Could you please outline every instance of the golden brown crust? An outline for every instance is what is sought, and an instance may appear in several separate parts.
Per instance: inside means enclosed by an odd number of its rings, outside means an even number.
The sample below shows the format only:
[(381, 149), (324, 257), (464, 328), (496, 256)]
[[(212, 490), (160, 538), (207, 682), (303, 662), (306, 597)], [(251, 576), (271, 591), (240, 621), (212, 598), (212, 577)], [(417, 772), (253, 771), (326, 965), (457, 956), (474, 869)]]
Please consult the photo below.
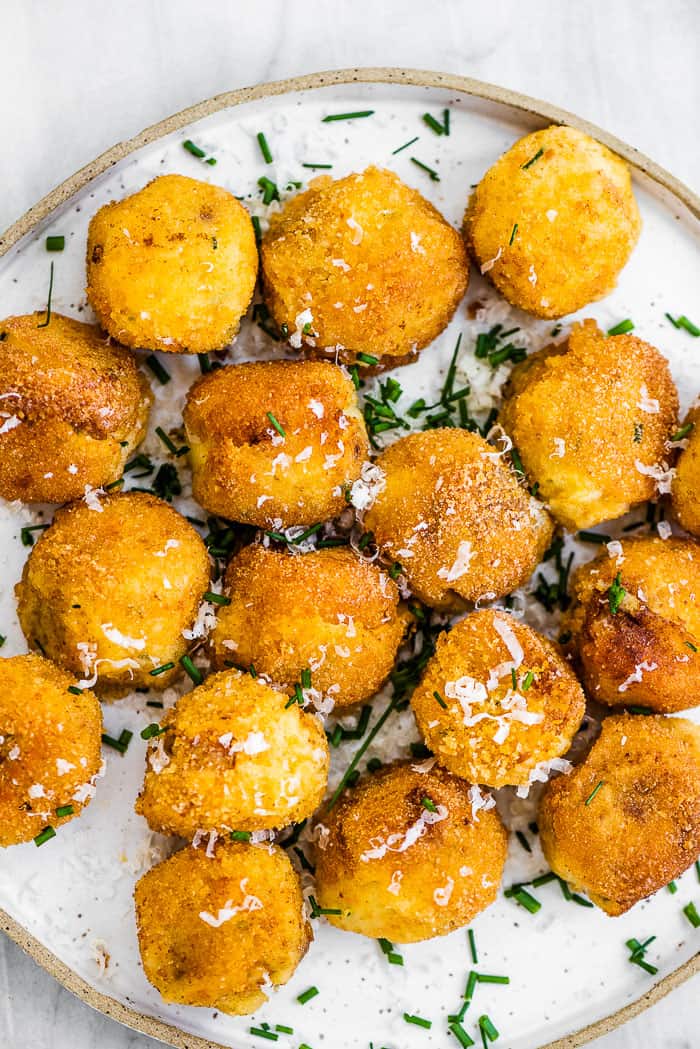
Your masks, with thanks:
[(9, 500), (19, 499), (29, 502), (65, 502), (83, 495), (86, 485), (97, 488), (118, 478), (128, 457), (144, 437), (152, 396), (147, 382), (130, 352), (106, 339), (99, 329), (53, 312), (49, 326), (40, 327), (44, 314), (17, 316), (0, 321), (0, 495)]
[[(496, 787), (527, 784), (535, 765), (563, 755), (568, 749), (585, 713), (585, 698), (579, 682), (555, 645), (507, 613), (485, 610), (471, 614), (438, 639), (435, 653), (427, 666), (422, 682), (412, 695), (411, 704), (426, 743), (445, 767), (471, 782)], [(513, 690), (512, 671), (516, 675), (517, 689)], [(436, 692), (447, 707), (443, 708), (435, 697)]]
[(285, 203), (280, 213), (271, 217), (270, 228), (261, 245), (261, 262), (266, 301), (278, 326), (286, 325), (292, 345), (337, 349), (340, 361), (355, 362), (358, 353), (394, 360), (416, 352), (433, 340), (447, 325), (468, 285), (468, 262), (460, 236), (428, 201), (391, 172), (372, 167), (335, 181), (326, 175), (313, 180), (308, 189)]
[(685, 439), (687, 443), (681, 451), (676, 464), (675, 473), (671, 486), (671, 499), (674, 516), (682, 527), (695, 536), (700, 538), (700, 500), (697, 495), (700, 490), (700, 406), (696, 405), (691, 408), (684, 421), (683, 427), (691, 423), (692, 428)]
[(537, 351), (513, 370), (499, 420), (517, 447), (530, 482), (539, 484), (539, 493), (555, 517), (570, 531), (620, 517), (632, 507), (655, 497), (657, 488), (654, 472), (661, 478), (668, 469), (667, 441), (677, 427), (678, 397), (666, 359), (655, 348), (632, 335), (604, 336), (592, 319), (574, 326), (566, 344)]
[(553, 526), (544, 508), (521, 487), (509, 467), (500, 459), (496, 450), (477, 435), (456, 429), (439, 429), (406, 435), (387, 448), (376, 460), (386, 475), (386, 486), (364, 517), (365, 528), (372, 531), (385, 558), (400, 563), (413, 592), (429, 606), (457, 611), (468, 601), (502, 596), (526, 581), (539, 562), (552, 536)]
[[(340, 928), (405, 944), (446, 934), (469, 923), (472, 918), (495, 900), (507, 853), (507, 836), (495, 809), (474, 812), (469, 784), (436, 766), (422, 772), (408, 763), (396, 763), (361, 781), (358, 786), (344, 793), (330, 812), (321, 810), (315, 855), (318, 903), (325, 908), (342, 910), (341, 915), (329, 914), (328, 921)], [(424, 799), (433, 804), (436, 813), (425, 807)]]
[(612, 290), (639, 237), (641, 222), (627, 165), (605, 147), (582, 132), (567, 126), (552, 126), (521, 137), (485, 174), (470, 198), (464, 222), (465, 235), (471, 255), (509, 302), (537, 316), (552, 318), (564, 316), (604, 297)]
[(192, 838), (198, 830), (224, 833), (282, 827), (309, 817), (324, 798), (330, 756), (323, 726), (316, 715), (304, 712), (296, 703), (288, 707), (287, 694), (272, 689), (260, 679), (233, 669), (209, 676), (203, 684), (181, 697), (160, 723), (165, 732), (152, 739), (147, 759), (144, 787), (136, 803), (136, 811), (144, 815), (153, 830)]
[[(626, 540), (621, 543), (621, 557), (610, 557), (605, 553), (578, 568), (571, 580), (573, 603), (562, 621), (562, 629), (569, 632), (581, 666), (583, 681), (590, 696), (609, 706), (642, 705), (662, 713), (676, 712), (700, 704), (697, 687), (700, 651), (700, 546), (691, 539), (650, 537)], [(618, 575), (624, 594), (616, 612), (611, 610), (610, 589)]]
[(247, 211), (228, 190), (177, 174), (158, 177), (134, 194), (103, 206), (90, 221), (87, 250), (88, 300), (102, 326), (118, 341), (133, 348), (194, 353), (220, 349), (232, 340), (251, 300), (256, 280), (258, 259), (253, 228)]
[(304, 916), (300, 883), (285, 853), (273, 847), (238, 844), (219, 845), (211, 857), (203, 849), (184, 848), (147, 872), (136, 885), (135, 896), (138, 938), (144, 973), (166, 1001), (188, 1005), (205, 1006), (238, 1016), (252, 1013), (266, 1001), (265, 985), (281, 986), (290, 979), (312, 940), (312, 931)]
[[(76, 683), (74, 677), (38, 655), (30, 654), (0, 660), (3, 685), (0, 695), (0, 847), (33, 840), (47, 825), (56, 828), (78, 816), (94, 794), (93, 779), (100, 771), (102, 717), (99, 703), (92, 692), (86, 690), (76, 695), (67, 690)], [(69, 806), (73, 809), (66, 815), (58, 816), (56, 810)]]
[(585, 891), (598, 906), (611, 915), (618, 915), (675, 879), (696, 860), (700, 851), (700, 729), (688, 720), (658, 716), (618, 715), (604, 719), (602, 732), (586, 759), (569, 775), (550, 781), (543, 795), (538, 821), (542, 849), (552, 869), (575, 889)]
[(393, 669), (396, 654), (407, 627), (408, 614), (399, 608), (398, 588), (383, 570), (345, 549), (323, 549), (299, 555), (251, 544), (243, 549), (229, 562), (224, 581), (225, 591), (232, 603), (219, 609), (216, 627), (210, 636), (213, 664), (220, 669), (233, 663), (246, 669), (249, 665), (286, 689), (292, 689), (306, 668), (311, 670), (312, 689), (332, 698), (337, 707), (348, 706), (370, 698), (378, 691)]
[[(190, 629), (209, 581), (209, 562), (205, 546), (194, 528), (169, 505), (150, 495), (132, 492), (112, 495), (98, 500), (99, 511), (81, 501), (58, 511), (50, 528), (45, 531), (32, 549), (16, 591), (19, 620), (30, 647), (38, 649), (81, 680), (97, 678), (92, 687), (101, 696), (118, 696), (136, 687), (165, 688), (182, 672), (178, 662), (189, 646), (181, 631)], [(173, 670), (151, 677), (150, 670), (174, 662)]]
[[(193, 474), (193, 490), (196, 500), (209, 511), (236, 521), (268, 528), (314, 523), (335, 517), (346, 507), (345, 488), (358, 477), (368, 450), (366, 431), (352, 382), (337, 366), (323, 362), (268, 361), (228, 366), (201, 377), (189, 391), (184, 416)], [(280, 435), (271, 414), (284, 432)]]

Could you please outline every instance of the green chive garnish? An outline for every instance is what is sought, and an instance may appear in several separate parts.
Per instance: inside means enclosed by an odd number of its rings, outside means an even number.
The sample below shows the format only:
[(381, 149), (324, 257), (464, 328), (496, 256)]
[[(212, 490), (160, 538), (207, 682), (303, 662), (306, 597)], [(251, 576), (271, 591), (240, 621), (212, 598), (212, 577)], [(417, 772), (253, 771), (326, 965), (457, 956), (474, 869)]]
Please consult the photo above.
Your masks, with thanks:
[(62, 235), (55, 235), (46, 237), (46, 250), (50, 252), (59, 252), (64, 250), (65, 246), (65, 237)]
[(48, 327), (51, 317), (51, 306), (54, 275), (54, 264), (51, 260), (50, 267), (50, 274), (46, 313), (46, 320), (36, 326), (38, 328)]
[(438, 135), (449, 135), (449, 110), (443, 110), (443, 121), (442, 123), (435, 118), (429, 113), (424, 113), (422, 118), (426, 125)]
[(541, 903), (525, 889), (521, 886), (518, 886), (506, 891), (506, 895), (511, 896), (516, 902), (530, 913), (535, 915), (541, 908)]
[(432, 813), (437, 813), (438, 809), (434, 802), (427, 796), (422, 798), (422, 804), (424, 808)]
[(74, 814), (74, 809), (73, 805), (69, 804), (64, 806), (58, 807), (56, 810), (56, 816), (59, 818), (63, 818)]
[(700, 928), (700, 916), (694, 903), (690, 901), (683, 909), (683, 913), (686, 917), (694, 929)]
[(297, 997), (297, 1001), (301, 1004), (305, 1004), (319, 994), (319, 990), (316, 986), (312, 986)]
[(544, 152), (543, 148), (540, 148), (526, 163), (521, 166), (522, 169), (525, 170), (529, 169), (537, 160), (541, 158)]
[(479, 1017), (478, 1022), (483, 1038), (484, 1037), (491, 1041), (496, 1041), (499, 1037), (499, 1033), (490, 1019), (488, 1015), (483, 1015)]
[(517, 234), (518, 228), (518, 223), (514, 223), (509, 241), (509, 246), (512, 246), (513, 243)]
[(167, 730), (156, 723), (151, 723), (140, 732), (141, 739), (147, 740), (164, 733)]
[(360, 352), (356, 356), (356, 360), (369, 366), (375, 365), (379, 363), (379, 359), (375, 356)]
[(251, 831), (246, 831), (232, 830), (230, 833), (230, 840), (235, 841), (242, 842), (246, 842), (250, 841), (251, 837)]
[(194, 156), (201, 159), (206, 156), (206, 152), (196, 145), (189, 139), (182, 142), (182, 144), (184, 149)]
[(618, 572), (608, 592), (608, 600), (610, 612), (613, 616), (617, 614), (619, 610), (626, 593), (626, 591), (621, 583), (621, 573)]
[(635, 328), (633, 321), (630, 319), (625, 319), (606, 331), (609, 336), (614, 336), (631, 332)]
[(436, 171), (416, 158), (411, 155), (410, 161), (415, 165), (427, 173), (432, 181), (440, 181), (440, 176)]
[(392, 155), (396, 155), (413, 144), (419, 140), (419, 136), (417, 136), (398, 147), (396, 150), (392, 151)]
[(106, 734), (102, 734), (101, 739), (104, 744), (116, 750), (123, 755), (127, 749), (133, 734), (130, 730), (124, 729), (117, 739)]
[(258, 1037), (273, 1041), (278, 1041), (279, 1035), (265, 1028), (252, 1027), (248, 1029), (250, 1034)]
[(519, 830), (514, 833), (517, 839), (526, 852), (531, 853), (532, 849), (530, 844), (526, 836), (522, 831)]
[(82, 695), (83, 693), (82, 689), (78, 686), (70, 685), (67, 690), (70, 694), (75, 695)]
[(464, 1029), (459, 1021), (449, 1023), (448, 1028), (449, 1030), (457, 1040), (461, 1046), (465, 1049), (475, 1045), (474, 1041)]
[(579, 541), (588, 543), (601, 545), (606, 544), (611, 541), (611, 536), (588, 531), (581, 531), (576, 534)]
[(325, 170), (332, 169), (333, 165), (326, 163), (316, 163), (306, 162), (301, 165), (304, 168), (314, 170)]
[(675, 319), (669, 314), (667, 312), (666, 316), (676, 329), (682, 329), (695, 337), (700, 337), (700, 328), (692, 322), (684, 314)]
[(693, 422), (687, 423), (672, 435), (670, 439), (671, 442), (677, 442), (683, 439), (693, 430), (695, 425)]
[(438, 691), (433, 691), (433, 695), (442, 709), (448, 709), (448, 706)]
[(211, 591), (206, 591), (203, 596), (203, 600), (221, 606), (227, 606), (231, 604), (231, 598), (221, 594), (215, 593)]
[(396, 952), (392, 943), (385, 938), (379, 938), (378, 942), (380, 947), (388, 962), (391, 964), (402, 966), (404, 965), (404, 960), (400, 953)]
[(165, 385), (172, 379), (169, 373), (154, 354), (150, 354), (145, 360), (146, 365), (162, 385)]
[(432, 1026), (432, 1021), (416, 1015), (410, 1014), (404, 1012), (403, 1017), (406, 1023), (418, 1026), (429, 1030)]
[(180, 658), (179, 662), (185, 671), (194, 683), (196, 685), (202, 684), (203, 676), (200, 670), (195, 665), (189, 655), (185, 655)]
[(38, 834), (33, 839), (36, 846), (40, 846), (52, 838), (56, 836), (56, 831), (52, 826), (48, 825)]
[(273, 159), (270, 149), (265, 136), (263, 132), (258, 132), (257, 139), (263, 158), (267, 164), (272, 163)]
[(585, 801), (585, 806), (589, 806), (597, 794), (604, 784), (604, 780), (600, 780), (596, 785), (589, 795)]
[(373, 115), (375, 111), (373, 110), (367, 110), (365, 111), (357, 111), (348, 113), (334, 114), (328, 115), (322, 118), (322, 122), (326, 123), (330, 122), (350, 120), (352, 119), (369, 117)]
[(478, 960), (478, 956), (477, 951), (474, 931), (470, 928), (468, 931), (468, 938), (471, 956), (473, 963), (477, 964)]
[(162, 665), (155, 668), (149, 672), (149, 676), (158, 676), (171, 670), (175, 667), (175, 663), (171, 662)]
[(272, 201), (279, 200), (279, 192), (276, 184), (271, 180), (265, 176), (258, 179), (258, 185), (263, 191), (263, 199), (262, 201), (264, 205), (269, 205)]
[(256, 242), (258, 244), (260, 244), (262, 237), (262, 233), (260, 221), (259, 217), (255, 215), (251, 216), (251, 220), (254, 230)]
[(285, 431), (275, 416), (272, 412), (268, 411), (266, 415), (271, 424), (276, 431), (281, 437), (286, 438), (286, 434)]
[(667, 890), (672, 894), (677, 894), (677, 885), (675, 881), (670, 881), (667, 886)]

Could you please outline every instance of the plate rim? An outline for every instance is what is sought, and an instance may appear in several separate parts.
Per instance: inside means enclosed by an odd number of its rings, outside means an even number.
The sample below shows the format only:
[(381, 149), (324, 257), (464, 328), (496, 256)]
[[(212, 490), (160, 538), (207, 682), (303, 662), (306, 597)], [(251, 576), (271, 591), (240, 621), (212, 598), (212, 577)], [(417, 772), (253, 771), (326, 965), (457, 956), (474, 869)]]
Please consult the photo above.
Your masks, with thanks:
[[(404, 67), (356, 67), (312, 73), (223, 92), (184, 109), (150, 126), (135, 136), (115, 144), (51, 190), (0, 235), (0, 259), (9, 252), (12, 247), (66, 201), (89, 185), (91, 181), (137, 150), (196, 121), (244, 103), (302, 91), (343, 84), (383, 84), (446, 89), (499, 104), (556, 123), (568, 124), (597, 139), (682, 203), (694, 217), (700, 219), (700, 196), (645, 154), (596, 125), (564, 109), (528, 95), (487, 82), (455, 74)], [(167, 1022), (141, 1012), (90, 985), (7, 912), (0, 908), (0, 927), (5, 934), (65, 988), (94, 1009), (132, 1029), (179, 1049), (232, 1049), (222, 1044), (187, 1032)], [(539, 1049), (574, 1049), (613, 1030), (647, 1009), (700, 971), (700, 951), (660, 980), (634, 1001), (570, 1034), (542, 1045)]]

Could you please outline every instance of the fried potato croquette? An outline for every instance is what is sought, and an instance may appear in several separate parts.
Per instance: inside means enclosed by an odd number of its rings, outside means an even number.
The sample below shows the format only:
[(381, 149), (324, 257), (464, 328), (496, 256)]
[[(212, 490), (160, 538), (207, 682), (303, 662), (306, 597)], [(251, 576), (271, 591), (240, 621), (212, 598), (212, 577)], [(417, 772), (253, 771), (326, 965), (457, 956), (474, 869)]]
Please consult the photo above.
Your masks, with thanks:
[(372, 167), (335, 181), (324, 175), (313, 180), (308, 189), (285, 203), (280, 213), (271, 216), (269, 230), (261, 244), (261, 264), (265, 298), (273, 318), (294, 347), (332, 353), (334, 359), (354, 364), (361, 353), (375, 358), (386, 367), (406, 362), (444, 330), (468, 286), (468, 261), (460, 236), (425, 198), (389, 171)]
[(509, 302), (541, 318), (559, 318), (600, 299), (611, 292), (639, 237), (641, 222), (627, 165), (603, 145), (578, 130), (565, 126), (554, 126), (523, 136), (487, 171), (470, 197), (463, 228), (469, 249), (479, 267)]
[(312, 691), (333, 700), (337, 709), (369, 699), (379, 690), (393, 669), (397, 651), (407, 628), (408, 614), (399, 607), (398, 589), (385, 571), (347, 549), (322, 549), (299, 555), (251, 544), (243, 549), (229, 562), (223, 586), (232, 603), (218, 610), (217, 624), (210, 637), (214, 666), (221, 668), (233, 662), (245, 669), (250, 665), (286, 689), (291, 689), (310, 670)]
[(413, 593), (426, 604), (442, 610), (460, 610), (467, 601), (503, 596), (526, 581), (540, 560), (552, 537), (553, 525), (542, 505), (528, 494), (494, 448), (476, 434), (456, 429), (437, 429), (404, 436), (381, 453), (376, 462), (385, 474), (386, 485), (364, 517), (365, 528), (372, 532), (385, 558), (399, 563)]
[(479, 790), (441, 768), (398, 762), (367, 778), (341, 796), (330, 812), (321, 811), (315, 853), (318, 904), (330, 910), (328, 921), (341, 929), (404, 944), (450, 933), (466, 924), (495, 900), (507, 853), (507, 835), (494, 808), (480, 808), (485, 802)]
[(87, 250), (88, 299), (100, 323), (113, 338), (130, 347), (185, 353), (199, 353), (223, 348), (232, 340), (251, 301), (257, 276), (258, 255), (249, 212), (226, 189), (176, 174), (157, 177), (135, 194), (103, 206), (90, 220)]
[(366, 430), (351, 380), (335, 365), (325, 362), (268, 361), (228, 366), (205, 375), (189, 390), (184, 417), (193, 475), (193, 496), (208, 511), (241, 523), (270, 528), (310, 524), (336, 517), (347, 506), (344, 489), (359, 477), (368, 449)]
[(684, 435), (685, 446), (679, 445), (681, 451), (676, 464), (675, 474), (671, 483), (671, 499), (674, 516), (681, 526), (696, 537), (700, 537), (700, 500), (698, 496), (700, 489), (700, 404), (696, 404), (689, 411), (679, 432)]
[(413, 693), (411, 704), (424, 739), (443, 766), (469, 781), (495, 787), (527, 785), (536, 766), (562, 756), (569, 748), (585, 713), (585, 698), (580, 683), (554, 644), (505, 612), (485, 610), (470, 615), (438, 638), (436, 650), (427, 666), (422, 682)]
[(583, 682), (590, 697), (611, 707), (641, 705), (661, 713), (677, 712), (700, 704), (698, 678), (700, 664), (700, 546), (691, 539), (650, 537), (625, 540), (619, 545), (617, 557), (605, 553), (578, 568), (570, 581), (573, 603), (561, 622), (562, 630), (569, 633), (580, 662)]
[[(16, 588), (20, 624), (30, 647), (37, 649), (104, 697), (118, 697), (137, 687), (165, 688), (182, 672), (178, 662), (189, 646), (182, 631), (190, 632), (209, 581), (209, 563), (206, 549), (196, 530), (170, 506), (149, 494), (132, 492), (99, 498), (93, 492), (89, 502), (80, 501), (58, 511), (53, 522), (33, 547)], [(154, 676), (151, 671), (166, 668)]]
[(513, 369), (499, 421), (516, 445), (530, 483), (539, 485), (538, 492), (558, 521), (572, 531), (619, 517), (634, 506), (668, 490), (670, 475), (666, 443), (677, 426), (678, 396), (665, 358), (653, 347), (632, 335), (604, 336), (592, 319), (575, 326), (565, 344), (539, 350)]
[(68, 691), (76, 679), (39, 655), (29, 654), (1, 660), (3, 687), (0, 693), (0, 846), (4, 847), (32, 840), (47, 826), (55, 829), (79, 815), (95, 794), (94, 781), (101, 769), (101, 741), (102, 719), (100, 705), (93, 694), (86, 690), (76, 694)]
[(127, 459), (143, 438), (153, 395), (132, 354), (107, 340), (96, 327), (53, 313), (47, 326), (43, 314), (16, 316), (0, 321), (0, 495), (6, 499), (28, 502), (63, 502), (82, 497), (87, 485), (96, 488), (120, 478)]
[(326, 787), (329, 763), (329, 750), (322, 723), (315, 714), (304, 712), (298, 704), (289, 705), (287, 694), (274, 689), (260, 679), (233, 669), (209, 676), (203, 684), (181, 697), (161, 722), (162, 733), (152, 738), (143, 789), (135, 809), (144, 816), (153, 830), (192, 838), (198, 830), (226, 832), (280, 828), (310, 816), (320, 803)]
[(572, 889), (586, 892), (594, 903), (610, 915), (620, 915), (682, 874), (700, 855), (700, 728), (685, 719), (658, 716), (618, 715), (604, 719), (601, 735), (584, 761), (569, 775), (550, 781), (545, 788), (538, 819), (540, 839), (545, 856), (553, 871), (569, 883)]
[(281, 849), (244, 844), (218, 844), (212, 857), (202, 849), (184, 848), (147, 872), (136, 885), (135, 900), (139, 946), (145, 975), (166, 1001), (187, 1005), (210, 1007), (232, 1015), (250, 1014), (267, 1001), (266, 987), (283, 985), (291, 978), (314, 936), (303, 912), (303, 901), (299, 880), (286, 854)]

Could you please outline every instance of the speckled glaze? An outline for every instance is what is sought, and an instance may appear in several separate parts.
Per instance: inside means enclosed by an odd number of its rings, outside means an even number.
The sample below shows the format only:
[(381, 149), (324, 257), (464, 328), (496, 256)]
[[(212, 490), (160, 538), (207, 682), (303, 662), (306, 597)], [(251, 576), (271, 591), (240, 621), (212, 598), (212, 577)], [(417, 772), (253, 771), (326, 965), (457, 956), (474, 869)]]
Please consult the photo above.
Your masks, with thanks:
[[(700, 390), (698, 342), (667, 324), (663, 313), (692, 312), (699, 277), (697, 199), (649, 161), (579, 120), (532, 100), (457, 77), (398, 70), (354, 70), (250, 89), (204, 103), (106, 154), (66, 183), (0, 238), (0, 316), (44, 308), (51, 260), (55, 265), (53, 309), (89, 320), (84, 294), (84, 252), (88, 219), (99, 206), (139, 187), (157, 174), (176, 171), (227, 186), (259, 214), (257, 179), (264, 173), (281, 185), (311, 177), (303, 162), (332, 163), (335, 176), (375, 163), (389, 166), (424, 194), (458, 227), (470, 187), (516, 137), (553, 120), (567, 120), (596, 135), (631, 160), (644, 224), (641, 240), (613, 295), (580, 314), (595, 317), (603, 329), (632, 316), (636, 332), (668, 356), (684, 410)], [(388, 966), (377, 944), (316, 922), (316, 941), (291, 982), (250, 1020), (165, 1004), (145, 980), (138, 959), (131, 894), (136, 878), (173, 845), (150, 831), (132, 808), (142, 780), (145, 746), (138, 731), (154, 717), (142, 694), (105, 708), (106, 731), (112, 736), (129, 727), (135, 734), (126, 756), (107, 751), (107, 772), (89, 809), (40, 850), (28, 843), (0, 855), (1, 926), (55, 976), (96, 1008), (138, 1029), (178, 1046), (261, 1046), (248, 1029), (263, 1022), (293, 1026), (294, 1036), (279, 1035), (278, 1045), (365, 1049), (368, 1045), (412, 1048), (448, 1045), (446, 1016), (458, 1008), (471, 961), (465, 932), (401, 949), (405, 967)], [(503, 896), (474, 923), (481, 972), (509, 974), (510, 986), (481, 985), (463, 1025), (477, 1041), (476, 1017), (488, 1012), (499, 1030), (503, 1047), (528, 1049), (558, 1040), (561, 1047), (578, 1045), (639, 1011), (700, 967), (700, 936), (683, 917), (681, 908), (700, 894), (693, 870), (680, 878), (676, 896), (664, 891), (617, 920), (565, 902), (555, 883), (537, 891), (543, 906), (534, 917)], [(458, 334), (463, 334), (460, 374), (474, 386), (473, 410), (488, 410), (508, 368), (492, 372), (471, 354), (475, 335), (498, 320), (523, 327), (521, 343), (534, 350), (549, 341), (552, 322), (533, 321), (509, 307), (475, 274), (465, 302), (482, 304), (470, 317), (462, 304), (450, 326), (416, 363), (395, 372), (405, 391), (399, 410), (420, 395), (429, 398), (439, 389)], [(0, 622), (7, 639), (3, 656), (26, 650), (15, 614), (13, 587), (27, 552), (18, 538), (22, 524), (49, 519), (7, 503), (0, 508)], [(197, 360), (163, 358), (174, 379), (166, 387), (153, 382), (156, 404), (144, 450), (161, 461), (163, 449), (153, 428), (178, 426), (185, 392), (199, 372)], [(366, 756), (404, 757), (417, 734), (411, 713), (393, 716)], [(504, 885), (529, 879), (546, 869), (536, 838), (529, 834), (533, 852), (528, 855), (513, 836)], [(247, 319), (228, 357), (232, 361), (269, 357), (282, 352)], [(660, 969), (655, 979), (628, 963), (624, 940), (658, 935), (646, 957)], [(533, 813), (532, 798), (520, 803), (504, 790), (498, 804), (512, 829), (524, 829)], [(420, 119), (425, 111), (438, 112), (450, 105), (452, 135), (437, 137)], [(556, 624), (520, 592), (525, 622), (555, 632)], [(321, 124), (323, 114), (373, 108), (373, 118), (346, 123)], [(206, 166), (181, 148), (189, 137), (218, 158), (216, 167)], [(334, 751), (331, 786), (337, 781), (354, 750), (352, 742)], [(48, 256), (43, 239), (54, 232), (66, 235), (66, 251)], [(254, 136), (264, 130), (276, 161), (265, 166)], [(432, 181), (409, 160), (412, 155), (440, 171), (440, 182)], [(430, 1031), (404, 1023), (404, 1011), (433, 1020)], [(187, 473), (179, 509), (202, 516), (188, 494)], [(295, 998), (314, 983), (321, 993), (304, 1007)], [(570, 543), (578, 561), (590, 557), (597, 549)], [(636, 513), (604, 530), (615, 538)], [(396, 155), (393, 151), (417, 134), (419, 142)]]

